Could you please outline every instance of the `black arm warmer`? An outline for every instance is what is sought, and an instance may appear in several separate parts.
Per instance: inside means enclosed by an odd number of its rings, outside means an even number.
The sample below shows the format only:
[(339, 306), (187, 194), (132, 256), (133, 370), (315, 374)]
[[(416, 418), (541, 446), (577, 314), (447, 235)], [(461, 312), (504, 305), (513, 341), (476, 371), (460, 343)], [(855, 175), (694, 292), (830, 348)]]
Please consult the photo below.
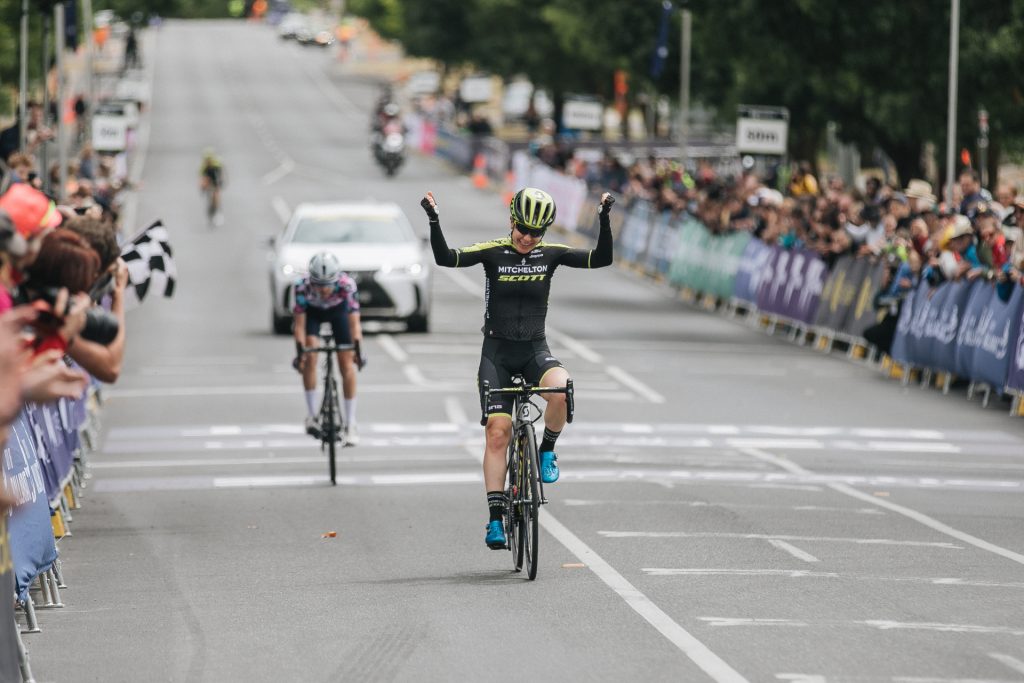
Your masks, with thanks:
[(596, 248), (593, 250), (590, 265), (591, 268), (605, 267), (612, 264), (613, 260), (613, 242), (609, 216), (604, 213), (599, 213), (599, 219), (600, 227), (598, 240)]
[(457, 261), (455, 251), (448, 248), (447, 244), (442, 232), (439, 220), (430, 220), (430, 241), (436, 264), (440, 266), (453, 267)]

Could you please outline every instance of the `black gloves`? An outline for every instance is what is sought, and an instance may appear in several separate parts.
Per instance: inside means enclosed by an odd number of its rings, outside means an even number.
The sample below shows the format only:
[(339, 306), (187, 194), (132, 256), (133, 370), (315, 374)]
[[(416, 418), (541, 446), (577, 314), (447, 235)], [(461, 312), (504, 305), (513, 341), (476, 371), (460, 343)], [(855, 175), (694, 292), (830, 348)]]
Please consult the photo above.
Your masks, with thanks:
[(602, 200), (600, 204), (600, 213), (603, 217), (609, 215), (611, 208), (615, 201), (615, 199), (610, 193), (606, 193), (606, 196)]
[(361, 345), (361, 340), (356, 340), (354, 343), (354, 359), (357, 366), (360, 371), (367, 365), (367, 359), (362, 350)]
[(425, 196), (420, 202), (430, 221), (438, 221), (438, 216), (437, 205)]

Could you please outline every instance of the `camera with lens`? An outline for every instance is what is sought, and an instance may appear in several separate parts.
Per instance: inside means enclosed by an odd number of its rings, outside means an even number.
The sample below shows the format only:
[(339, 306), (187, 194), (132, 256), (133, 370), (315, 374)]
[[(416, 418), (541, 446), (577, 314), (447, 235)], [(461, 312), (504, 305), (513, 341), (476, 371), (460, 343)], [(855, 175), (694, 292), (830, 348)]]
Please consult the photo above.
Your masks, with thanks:
[[(50, 330), (56, 330), (61, 326), (71, 306), (71, 298), (69, 297), (61, 310), (57, 310), (57, 301), (59, 289), (50, 287), (30, 289), (28, 301), (38, 312), (38, 326)], [(85, 324), (79, 335), (83, 339), (106, 346), (113, 342), (119, 331), (119, 321), (111, 312), (93, 305), (85, 313)], [(90, 296), (94, 302), (99, 301), (105, 293), (101, 280), (90, 292)]]

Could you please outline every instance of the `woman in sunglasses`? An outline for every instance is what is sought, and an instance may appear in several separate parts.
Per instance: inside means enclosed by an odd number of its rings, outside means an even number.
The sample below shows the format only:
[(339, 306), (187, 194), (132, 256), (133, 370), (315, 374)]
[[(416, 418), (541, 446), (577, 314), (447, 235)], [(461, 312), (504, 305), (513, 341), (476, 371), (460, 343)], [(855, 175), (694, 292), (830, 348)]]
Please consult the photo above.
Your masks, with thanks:
[[(512, 375), (522, 374), (527, 382), (549, 387), (565, 387), (570, 375), (551, 353), (546, 341), (545, 324), (551, 280), (557, 267), (596, 268), (610, 265), (614, 257), (609, 215), (614, 199), (608, 192), (602, 195), (599, 211), (600, 230), (596, 249), (578, 249), (543, 241), (545, 233), (555, 220), (556, 206), (550, 194), (535, 188), (522, 188), (510, 202), (510, 233), (508, 237), (456, 249), (448, 248), (438, 220), (438, 206), (432, 193), (428, 192), (421, 202), (430, 222), (432, 248), (437, 265), (447, 267), (467, 267), (483, 263), (486, 279), (484, 339), (478, 375), (478, 387), (486, 380), (493, 388), (510, 386)], [(485, 543), (493, 549), (504, 549), (507, 543), (501, 521), (506, 503), (504, 499), (505, 454), (511, 434), (512, 420), (511, 410), (512, 396), (493, 397), (487, 406), (486, 443), (483, 469), (490, 517), (486, 529)], [(553, 483), (560, 477), (554, 445), (567, 420), (566, 402), (564, 394), (549, 394), (544, 416), (545, 428), (540, 446), (541, 476), (544, 483)]]

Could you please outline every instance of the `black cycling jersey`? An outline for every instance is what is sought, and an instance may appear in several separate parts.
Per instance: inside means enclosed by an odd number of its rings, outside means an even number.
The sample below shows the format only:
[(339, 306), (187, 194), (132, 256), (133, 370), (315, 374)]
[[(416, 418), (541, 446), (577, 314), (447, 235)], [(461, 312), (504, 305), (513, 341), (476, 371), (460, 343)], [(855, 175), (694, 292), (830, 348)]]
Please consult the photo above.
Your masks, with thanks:
[(484, 335), (488, 338), (515, 340), (539, 340), (545, 338), (545, 324), (551, 280), (557, 267), (561, 265), (574, 268), (598, 268), (612, 264), (612, 239), (609, 218), (602, 214), (597, 247), (593, 250), (575, 249), (565, 245), (541, 241), (527, 255), (517, 252), (510, 237), (476, 244), (459, 249), (448, 249), (438, 220), (431, 220), (431, 242), (436, 264), (448, 267), (466, 267), (483, 263), (486, 275)]

